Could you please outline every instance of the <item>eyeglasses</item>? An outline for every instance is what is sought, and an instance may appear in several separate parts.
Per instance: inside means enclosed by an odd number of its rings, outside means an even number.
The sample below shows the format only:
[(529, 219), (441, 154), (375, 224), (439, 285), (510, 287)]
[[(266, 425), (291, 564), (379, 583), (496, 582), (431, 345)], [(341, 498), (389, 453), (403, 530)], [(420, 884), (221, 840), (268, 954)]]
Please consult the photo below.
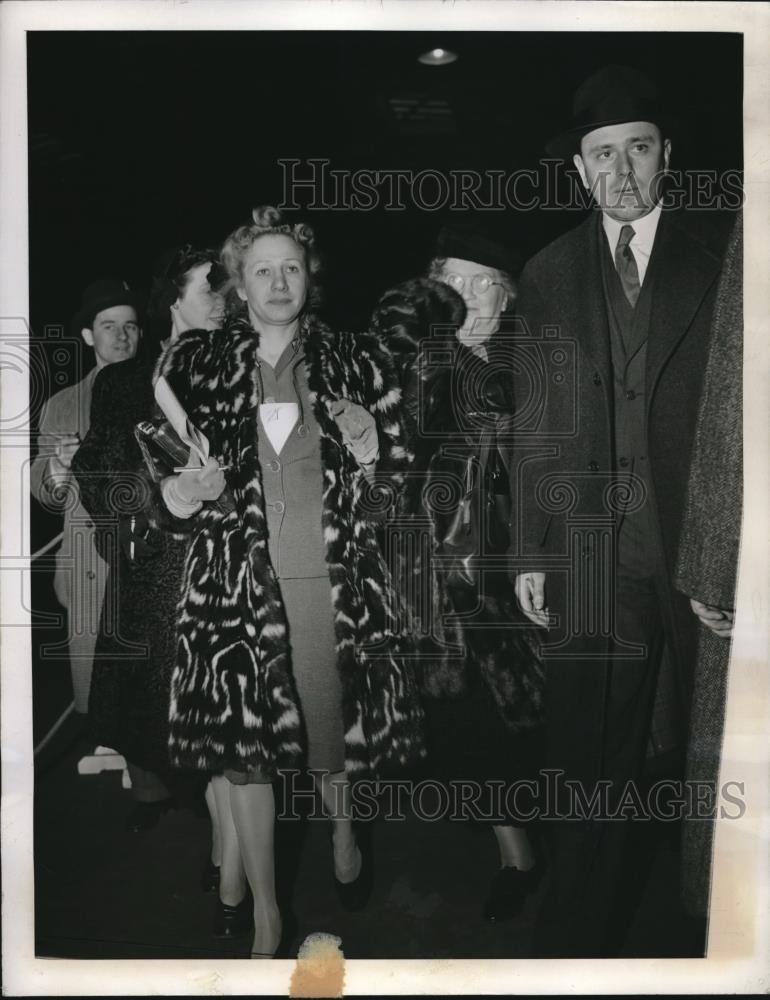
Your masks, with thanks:
[[(496, 281), (486, 274), (476, 274), (470, 280), (470, 289), (473, 294), (477, 296), (483, 295), (494, 285), (502, 286), (502, 282)], [(456, 273), (446, 273), (444, 277), (445, 282), (457, 292), (461, 295), (464, 290), (466, 285), (466, 278)]]

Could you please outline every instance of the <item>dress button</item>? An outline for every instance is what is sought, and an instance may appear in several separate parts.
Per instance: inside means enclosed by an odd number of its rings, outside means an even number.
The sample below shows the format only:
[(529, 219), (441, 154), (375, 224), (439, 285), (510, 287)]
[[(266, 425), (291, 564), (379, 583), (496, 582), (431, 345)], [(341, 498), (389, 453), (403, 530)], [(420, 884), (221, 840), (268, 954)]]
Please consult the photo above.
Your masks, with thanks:
[(285, 508), (285, 504), (281, 501), (275, 501), (272, 505), (275, 511), (279, 514), (283, 512)]
[(601, 385), (601, 377), (599, 373), (600, 372), (594, 372), (593, 375), (593, 383), (596, 387)]
[(89, 520), (85, 522), (85, 526), (88, 530), (94, 528), (94, 522), (90, 520)]
[(596, 461), (591, 461), (588, 466), (590, 472), (594, 473), (598, 472), (599, 466)]
[(630, 400), (635, 400), (636, 396), (636, 394), (634, 390), (627, 390), (625, 394), (627, 399)]
[(94, 571), (88, 571), (87, 573), (87, 577), (90, 581), (91, 580), (95, 579), (96, 575)]
[(629, 464), (629, 459), (625, 457), (621, 457), (619, 460), (619, 465), (624, 468), (626, 468)]

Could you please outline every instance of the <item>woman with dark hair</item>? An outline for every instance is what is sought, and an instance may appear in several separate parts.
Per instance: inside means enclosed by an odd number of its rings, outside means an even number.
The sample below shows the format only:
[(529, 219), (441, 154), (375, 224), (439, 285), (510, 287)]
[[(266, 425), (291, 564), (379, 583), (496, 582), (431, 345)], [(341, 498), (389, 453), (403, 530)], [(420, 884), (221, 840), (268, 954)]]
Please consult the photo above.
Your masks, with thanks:
[[(513, 918), (540, 878), (541, 869), (523, 819), (536, 803), (510, 791), (520, 779), (534, 779), (540, 752), (543, 675), (534, 630), (518, 610), (507, 564), (513, 522), (507, 456), (513, 430), (513, 358), (503, 313), (515, 302), (516, 254), (470, 228), (454, 227), (441, 231), (426, 283), (440, 282), (453, 306), (448, 335), (436, 336), (435, 317), (413, 304), (424, 297), (425, 279), (409, 282), (382, 297), (374, 324), (397, 357), (409, 427), (408, 444), (415, 456), (410, 477), (398, 500), (399, 524), (428, 532), (425, 543), (411, 545), (416, 558), (402, 561), (401, 590), (409, 596), (419, 644), (422, 685), (425, 696), (427, 746), (431, 765), (441, 779), (474, 781), (481, 792), (469, 817), (492, 824), (501, 861), (484, 906), (484, 916), (492, 922)], [(490, 782), (498, 782), (506, 793), (498, 802)]]
[(371, 872), (352, 829), (350, 779), (408, 765), (421, 756), (421, 712), (418, 694), (403, 654), (394, 590), (371, 523), (371, 484), (387, 470), (390, 484), (406, 461), (398, 413), (399, 393), (391, 357), (371, 334), (334, 334), (314, 316), (319, 265), (313, 232), (306, 224), (289, 225), (275, 208), (260, 208), (226, 240), (221, 256), (242, 307), (219, 337), (202, 330), (186, 333), (168, 351), (160, 369), (196, 425), (210, 441), (212, 455), (203, 466), (165, 478), (156, 495), (156, 517), (173, 532), (186, 525), (192, 536), (184, 576), (170, 704), (170, 750), (174, 764), (213, 773), (220, 818), (230, 809), (232, 826), (224, 826), (220, 897), (228, 920), (254, 919), (253, 957), (275, 954), (283, 928), (275, 894), (273, 838), (275, 811), (272, 782), (279, 771), (306, 763), (312, 771), (331, 822), (335, 885), (342, 904), (356, 910), (367, 901)]
[[(174, 654), (173, 625), (187, 539), (151, 530), (142, 512), (143, 458), (133, 431), (136, 424), (151, 417), (155, 410), (152, 375), (156, 360), (145, 356), (105, 367), (94, 382), (90, 429), (72, 464), (86, 510), (99, 521), (99, 543), (110, 567), (89, 701), (89, 729), (96, 742), (115, 749), (126, 757), (135, 805), (125, 824), (130, 831), (140, 832), (154, 827), (175, 799), (171, 793), (185, 790), (171, 771), (168, 754), (168, 687)], [(148, 316), (158, 324), (164, 323), (167, 344), (193, 325), (216, 331), (224, 319), (224, 302), (216, 287), (221, 283), (215, 252), (194, 250), (190, 245), (163, 253), (154, 273)]]

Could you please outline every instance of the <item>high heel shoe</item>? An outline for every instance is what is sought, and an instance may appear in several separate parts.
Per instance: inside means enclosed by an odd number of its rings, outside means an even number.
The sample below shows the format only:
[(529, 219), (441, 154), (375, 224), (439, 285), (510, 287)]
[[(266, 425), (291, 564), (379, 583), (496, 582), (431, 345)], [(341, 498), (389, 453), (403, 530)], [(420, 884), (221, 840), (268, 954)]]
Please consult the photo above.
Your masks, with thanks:
[(290, 947), (298, 929), (297, 921), (293, 913), (286, 914), (280, 913), (281, 921), (281, 933), (277, 946), (273, 952), (258, 952), (251, 950), (250, 955), (250, 959), (281, 959), (290, 957)]
[(253, 928), (253, 902), (251, 892), (247, 891), (243, 900), (235, 906), (227, 905), (218, 900), (213, 926), (213, 936), (217, 938), (234, 938), (242, 936)]
[(373, 888), (374, 877), (370, 830), (357, 832), (356, 841), (361, 857), (361, 866), (358, 876), (352, 882), (341, 882), (335, 875), (334, 880), (336, 893), (339, 901), (343, 908), (349, 912), (358, 912), (366, 906)]
[(493, 879), (484, 907), (483, 915), (486, 920), (493, 923), (506, 921), (514, 918), (520, 911), (527, 897), (538, 885), (543, 874), (544, 866), (540, 860), (533, 867), (524, 871), (508, 866), (500, 868)]

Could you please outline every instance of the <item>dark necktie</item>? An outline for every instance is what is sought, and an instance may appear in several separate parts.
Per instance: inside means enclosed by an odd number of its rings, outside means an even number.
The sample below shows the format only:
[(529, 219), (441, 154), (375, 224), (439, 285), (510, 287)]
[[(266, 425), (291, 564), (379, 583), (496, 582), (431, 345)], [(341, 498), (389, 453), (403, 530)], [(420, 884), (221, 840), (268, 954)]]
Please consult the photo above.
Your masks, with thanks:
[(615, 265), (626, 297), (632, 307), (636, 305), (640, 292), (640, 285), (637, 264), (629, 244), (635, 235), (635, 231), (631, 225), (626, 224), (622, 226), (615, 252)]

